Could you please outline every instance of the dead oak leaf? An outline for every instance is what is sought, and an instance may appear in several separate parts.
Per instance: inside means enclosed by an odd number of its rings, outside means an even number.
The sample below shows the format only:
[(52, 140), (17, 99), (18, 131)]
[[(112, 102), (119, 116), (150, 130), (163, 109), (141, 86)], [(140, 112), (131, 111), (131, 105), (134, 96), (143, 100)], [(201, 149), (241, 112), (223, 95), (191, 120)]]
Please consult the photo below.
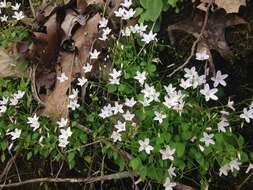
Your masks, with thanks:
[[(225, 32), (226, 28), (237, 25), (243, 24), (247, 24), (247, 22), (242, 18), (238, 16), (234, 15), (225, 15), (225, 13), (221, 10), (222, 11), (217, 11), (210, 15), (205, 29), (203, 33), (202, 40), (206, 43), (209, 48), (217, 51), (225, 58), (230, 59), (231, 55), (230, 49), (225, 37)], [(201, 31), (203, 25), (203, 21), (205, 16), (205, 12), (201, 11), (197, 11), (193, 17), (194, 18), (188, 18), (182, 21), (172, 25), (168, 27), (168, 31), (178, 30), (181, 31), (191, 34), (195, 37), (198, 38)]]
[(239, 11), (240, 6), (246, 6), (246, 0), (215, 0), (215, 4), (220, 8), (224, 8), (227, 13), (238, 13)]
[(59, 118), (62, 117), (67, 118), (68, 116), (68, 97), (67, 93), (70, 88), (71, 84), (71, 82), (72, 70), (75, 59), (75, 55), (72, 53), (65, 53), (65, 52), (60, 55), (61, 56), (60, 60), (61, 64), (61, 66), (56, 65), (56, 72), (59, 77), (61, 73), (65, 73), (65, 74), (69, 79), (66, 81), (62, 83), (58, 80), (56, 82), (54, 90), (46, 97), (44, 110), (42, 111), (42, 115), (55, 118)]
[[(226, 12), (227, 13), (237, 13), (239, 12), (239, 8), (242, 6), (246, 6), (246, 0), (215, 0), (214, 2), (218, 7), (219, 8), (223, 8)], [(201, 3), (196, 7), (199, 9), (205, 11), (207, 10), (207, 7), (208, 3), (212, 0), (202, 0), (200, 1)]]
[(65, 73), (65, 75), (70, 79), (61, 84), (57, 79), (54, 90), (46, 97), (45, 106), (44, 111), (43, 109), (42, 115), (49, 116), (54, 118), (67, 117), (69, 113), (68, 106), (69, 101), (68, 94), (71, 88), (71, 83), (75, 75), (80, 73), (82, 64), (86, 62), (89, 57), (89, 53), (94, 41), (98, 35), (98, 24), (101, 19), (101, 16), (98, 14), (89, 19), (86, 25), (82, 26), (76, 31), (72, 37), (74, 44), (78, 51), (77, 56), (74, 52), (70, 53), (60, 51), (59, 60), (59, 66), (57, 65), (56, 72), (59, 77), (61, 73)]

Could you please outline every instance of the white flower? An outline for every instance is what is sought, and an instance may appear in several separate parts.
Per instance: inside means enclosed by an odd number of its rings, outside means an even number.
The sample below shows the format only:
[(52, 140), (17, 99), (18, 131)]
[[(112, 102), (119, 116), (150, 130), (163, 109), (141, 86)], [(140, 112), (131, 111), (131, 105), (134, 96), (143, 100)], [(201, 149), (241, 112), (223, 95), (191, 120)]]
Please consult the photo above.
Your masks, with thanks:
[(172, 95), (175, 94), (176, 88), (172, 86), (172, 84), (167, 85), (169, 86), (164, 86), (165, 89), (168, 95)]
[(109, 27), (107, 27), (103, 29), (103, 35), (107, 35), (106, 36), (110, 34), (111, 30)]
[(69, 119), (61, 118), (59, 122), (58, 120), (57, 123), (59, 128), (63, 128), (63, 127), (67, 126), (68, 120)]
[(28, 117), (28, 121), (27, 122), (30, 126), (31, 127), (33, 128), (33, 132), (34, 131), (38, 129), (40, 125), (38, 121), (39, 120), (39, 116), (38, 118), (36, 114), (32, 117)]
[(108, 21), (109, 20), (103, 17), (99, 22), (99, 28), (103, 28), (107, 27)]
[(214, 81), (214, 85), (212, 86), (217, 87), (220, 83), (222, 86), (226, 86), (226, 83), (224, 79), (225, 79), (229, 76), (226, 74), (223, 75), (222, 76), (221, 71), (217, 71), (216, 76), (211, 78), (212, 81)]
[(17, 93), (14, 94), (14, 96), (18, 99), (24, 98), (22, 97), (26, 94), (24, 93), (26, 92), (18, 90)]
[(113, 140), (113, 142), (122, 141), (122, 138), (120, 133), (116, 131), (113, 131), (111, 137)]
[(122, 32), (122, 36), (128, 36), (128, 38), (131, 34), (131, 29), (128, 27), (126, 27), (125, 30), (120, 31)]
[(16, 97), (12, 97), (10, 100), (10, 105), (13, 106), (17, 105), (18, 103), (18, 99)]
[(202, 61), (210, 59), (209, 58), (209, 56), (206, 51), (201, 51), (203, 52), (196, 52), (196, 60), (198, 60)]
[(117, 121), (117, 124), (113, 126), (117, 129), (118, 134), (120, 132), (126, 131), (126, 123), (124, 122), (122, 123), (121, 121)]
[(234, 105), (234, 101), (231, 101), (230, 98), (228, 100), (227, 107), (234, 111), (235, 111)]
[(193, 79), (198, 77), (198, 73), (196, 72), (196, 68), (194, 67), (190, 68), (192, 69), (186, 68), (184, 70), (185, 72), (184, 76), (186, 79), (190, 79), (193, 80)]
[(186, 80), (182, 79), (181, 79), (180, 83), (180, 87), (183, 87), (181, 88), (186, 89), (192, 86), (191, 80), (189, 79)]
[(98, 52), (95, 48), (92, 53), (92, 50), (90, 53), (90, 59), (97, 59), (101, 52)]
[(166, 116), (167, 115), (165, 115), (160, 112), (155, 111), (155, 113), (154, 111), (155, 115), (154, 120), (159, 122), (161, 124), (163, 121), (164, 118), (165, 120)]
[(253, 169), (253, 164), (250, 163), (247, 169), (246, 170), (245, 174), (246, 172), (246, 174), (250, 172), (249, 171)]
[(79, 105), (78, 102), (76, 99), (72, 100), (72, 98), (69, 102), (68, 107), (69, 108), (74, 111), (75, 110), (79, 108), (80, 107), (80, 103)]
[(226, 176), (227, 176), (229, 171), (230, 171), (230, 167), (229, 164), (226, 164), (220, 168), (219, 171), (219, 176), (225, 175)]
[(5, 113), (7, 111), (7, 107), (5, 105), (1, 105), (0, 108), (0, 113)]
[(104, 119), (113, 115), (113, 109), (111, 105), (112, 104), (108, 104), (108, 106), (104, 106), (101, 110), (101, 113), (98, 115)]
[(177, 186), (176, 185), (176, 183), (175, 182), (171, 182), (171, 179), (168, 177), (167, 176), (165, 183), (163, 185), (165, 188), (165, 190), (173, 190), (173, 187)]
[(222, 117), (220, 122), (218, 124), (218, 131), (221, 132), (226, 132), (226, 131), (225, 127), (229, 126), (229, 123), (227, 119), (223, 117)]
[(69, 143), (68, 138), (71, 137), (72, 133), (71, 129), (70, 128), (69, 126), (67, 129), (60, 129), (60, 133), (61, 133), (59, 136), (59, 145), (57, 146), (62, 147), (63, 147), (63, 148), (67, 146)]
[(25, 17), (22, 11), (16, 12), (18, 11), (15, 11), (13, 16), (12, 17), (18, 21), (23, 19)]
[(119, 113), (124, 113), (123, 108), (123, 104), (119, 104), (116, 100), (114, 107), (112, 108), (113, 112), (115, 115)]
[(127, 20), (133, 17), (135, 13), (135, 12), (132, 8), (128, 10), (125, 9), (124, 13), (122, 17), (123, 20)]
[(21, 129), (17, 129), (17, 128), (12, 132), (8, 132), (7, 135), (11, 135), (11, 137), (12, 135), (11, 140), (14, 140), (20, 138), (20, 137), (22, 130)]
[(132, 0), (124, 0), (124, 2), (119, 5), (121, 5), (126, 8), (129, 8), (132, 4)]
[(253, 109), (246, 110), (248, 109), (246, 107), (245, 109), (244, 107), (243, 112), (244, 113), (240, 114), (240, 118), (245, 119), (246, 122), (249, 123), (250, 123), (250, 119), (253, 119)]
[(200, 140), (202, 143), (203, 141), (206, 147), (207, 147), (211, 144), (215, 144), (214, 140), (212, 139), (214, 135), (212, 134), (208, 134), (205, 132), (204, 131), (203, 136)]
[(174, 156), (175, 150), (176, 149), (171, 149), (170, 146), (167, 145), (165, 149), (160, 150), (160, 152), (162, 155), (162, 160), (167, 160), (168, 159), (173, 161), (174, 159), (173, 154)]
[(121, 75), (122, 71), (121, 70), (117, 71), (116, 69), (112, 69), (114, 70), (108, 75), (110, 75), (109, 82), (110, 84), (114, 84), (119, 85), (120, 83), (120, 79), (119, 78)]
[(68, 80), (68, 78), (65, 73), (60, 73), (62, 74), (58, 77), (57, 78), (60, 82), (61, 83), (67, 80)]
[(82, 87), (88, 80), (84, 77), (80, 78), (78, 78), (78, 83), (76, 84)]
[(130, 99), (126, 98), (125, 103), (125, 105), (129, 107), (133, 107), (136, 103), (136, 102), (133, 97)]
[(116, 17), (123, 17), (125, 13), (125, 9), (120, 7), (118, 10), (119, 11), (114, 11)]
[(173, 108), (173, 109), (178, 111), (182, 110), (184, 105), (184, 100), (183, 102), (185, 95), (179, 90), (178, 92), (174, 91), (176, 92), (170, 94), (169, 96), (165, 96), (164, 99), (165, 101), (162, 103), (168, 108)]
[(159, 98), (160, 93), (155, 90), (154, 86), (150, 86), (147, 84), (145, 84), (145, 88), (140, 91), (144, 94), (144, 99), (145, 99), (150, 103), (153, 101), (159, 102), (160, 101)]
[(149, 154), (150, 154), (153, 149), (153, 148), (150, 144), (149, 146), (150, 141), (149, 138), (145, 138), (143, 142), (143, 140), (140, 140), (138, 141), (140, 146), (139, 148), (139, 152), (145, 150), (146, 153)]
[(59, 138), (59, 142), (58, 146), (64, 148), (69, 144), (69, 143), (68, 139), (64, 138)]
[(108, 35), (110, 34), (111, 30), (109, 27), (107, 27), (103, 29), (102, 37), (98, 38), (103, 41), (104, 41), (108, 39)]
[(11, 6), (12, 10), (14, 11), (18, 11), (21, 5), (20, 3), (16, 3), (15, 6)]
[(175, 170), (176, 168), (172, 166), (174, 165), (171, 164), (169, 169), (168, 170), (169, 176), (171, 177), (176, 176)]
[(69, 126), (67, 129), (60, 129), (61, 136), (60, 134), (59, 138), (69, 138), (72, 134), (72, 132)]
[(130, 113), (128, 109), (127, 111), (124, 115), (123, 113), (123, 116), (126, 121), (132, 121), (132, 119), (133, 119), (135, 115)]
[(141, 35), (143, 35), (143, 34), (146, 30), (147, 29), (147, 25), (143, 25), (143, 23), (139, 24), (141, 25), (135, 24), (135, 26), (133, 27), (131, 27), (132, 32), (135, 33), (137, 32), (138, 33)]
[(6, 0), (2, 1), (0, 3), (0, 8), (6, 8), (7, 7), (7, 3)]
[(205, 84), (204, 89), (200, 90), (200, 93), (204, 95), (205, 96), (205, 100), (208, 101), (211, 99), (214, 100), (218, 100), (218, 97), (214, 94), (219, 90), (216, 88), (210, 89), (209, 85), (207, 84)]
[(85, 73), (91, 72), (91, 71), (93, 67), (91, 64), (87, 63), (87, 64), (83, 66), (83, 69)]
[(70, 94), (69, 97), (71, 99), (76, 99), (78, 96), (79, 90), (77, 89), (73, 89), (72, 92), (71, 96)]
[(238, 161), (238, 159), (234, 159), (236, 160), (233, 160), (229, 163), (230, 169), (233, 173), (234, 169), (239, 171), (240, 169), (241, 162)]
[(193, 86), (194, 90), (196, 87), (206, 83), (206, 75), (202, 75), (198, 76), (196, 80), (197, 86), (195, 85), (195, 81), (193, 82)]
[(155, 40), (155, 38), (157, 34), (155, 32), (154, 35), (152, 31), (151, 31), (147, 34), (143, 33), (142, 37), (144, 37), (140, 40), (142, 41), (146, 44), (150, 43), (151, 41)]
[(146, 79), (146, 73), (144, 70), (141, 74), (139, 71), (137, 71), (136, 76), (133, 78), (135, 79), (142, 85), (143, 85)]
[(4, 15), (0, 17), (1, 22), (7, 22), (8, 20), (8, 16)]
[(0, 100), (0, 105), (6, 105), (8, 103), (9, 99), (8, 97), (6, 98), (7, 97), (2, 97), (2, 100)]

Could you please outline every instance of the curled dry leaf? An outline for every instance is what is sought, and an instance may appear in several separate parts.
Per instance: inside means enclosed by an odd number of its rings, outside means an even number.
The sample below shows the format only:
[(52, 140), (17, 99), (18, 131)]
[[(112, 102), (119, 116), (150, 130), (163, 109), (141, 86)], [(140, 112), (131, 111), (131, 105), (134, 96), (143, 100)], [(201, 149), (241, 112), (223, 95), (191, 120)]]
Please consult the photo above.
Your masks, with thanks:
[[(43, 102), (44, 107), (41, 111), (41, 115), (49, 116), (53, 118), (68, 117), (69, 112), (68, 107), (69, 100), (68, 96), (71, 91), (71, 84), (75, 77), (81, 74), (83, 64), (88, 60), (90, 51), (96, 38), (98, 37), (98, 24), (101, 19), (100, 14), (95, 14), (93, 8), (82, 0), (75, 1), (69, 1), (68, 4), (61, 6), (60, 10), (65, 12), (63, 15), (62, 12), (57, 12), (58, 8), (57, 7), (50, 12), (47, 21), (42, 26), (46, 28), (47, 33), (39, 32), (34, 32), (34, 41), (32, 49), (32, 55), (33, 63), (37, 63), (36, 77), (35, 77), (38, 95)], [(56, 79), (63, 72), (68, 78), (68, 80), (62, 83)], [(68, 47), (66, 48), (66, 43)]]
[[(225, 32), (226, 28), (242, 24), (247, 24), (247, 22), (242, 18), (238, 16), (234, 15), (225, 15), (224, 11), (220, 10), (219, 12), (218, 10), (209, 16), (207, 24), (205, 30), (203, 34), (203, 42), (207, 45), (210, 50), (215, 50), (219, 52), (224, 58), (229, 59), (231, 58), (231, 52), (228, 44), (227, 43), (225, 36)], [(175, 24), (169, 26), (168, 29), (169, 33), (171, 31), (177, 30), (185, 32), (191, 34), (195, 37), (198, 38), (202, 28), (205, 12), (201, 11), (197, 11), (193, 17), (192, 18), (188, 18), (182, 21)]]
[(56, 70), (58, 77), (61, 73), (65, 73), (69, 79), (63, 83), (60, 83), (57, 79), (55, 87), (51, 94), (46, 98), (45, 104), (45, 108), (43, 111), (43, 115), (50, 116), (55, 118), (64, 117), (66, 118), (68, 115), (68, 107), (67, 109), (68, 101), (68, 93), (70, 90), (72, 80), (76, 74), (80, 73), (81, 69), (82, 63), (84, 63), (88, 60), (91, 47), (94, 41), (98, 34), (98, 24), (101, 18), (99, 14), (97, 14), (88, 20), (86, 25), (81, 27), (73, 36), (74, 44), (78, 51), (77, 55), (74, 53), (60, 52), (60, 56), (59, 65)]
[[(214, 2), (218, 7), (219, 8), (223, 8), (226, 12), (227, 13), (237, 13), (239, 12), (239, 8), (242, 6), (246, 6), (246, 0), (215, 0)], [(202, 0), (200, 1), (201, 3), (196, 7), (199, 9), (205, 11), (207, 10), (207, 4), (208, 4), (210, 0)]]

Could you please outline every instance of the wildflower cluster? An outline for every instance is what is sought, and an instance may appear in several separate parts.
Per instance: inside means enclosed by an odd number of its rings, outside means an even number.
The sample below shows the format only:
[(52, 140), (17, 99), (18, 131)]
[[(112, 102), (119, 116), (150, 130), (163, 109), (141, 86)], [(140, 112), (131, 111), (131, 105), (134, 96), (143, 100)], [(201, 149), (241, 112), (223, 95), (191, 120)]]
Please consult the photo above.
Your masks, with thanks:
[(21, 20), (25, 18), (24, 12), (20, 10), (20, 8), (21, 4), (19, 3), (12, 4), (11, 2), (7, 2), (6, 0), (2, 0), (1, 2), (0, 0), (0, 21), (4, 23), (5, 21), (6, 23), (12, 20), (16, 20), (17, 21)]
[[(217, 173), (227, 176), (230, 172), (234, 174), (239, 171), (244, 164), (248, 165), (247, 174), (253, 167), (251, 163), (253, 156), (247, 153), (243, 137), (236, 130), (245, 123), (250, 123), (253, 118), (253, 103), (249, 106), (238, 108), (232, 99), (227, 97), (225, 105), (219, 105), (220, 91), (228, 85), (226, 80), (229, 76), (219, 70), (212, 76), (203, 73), (203, 68), (199, 65), (186, 68), (174, 79), (161, 80), (161, 74), (157, 70), (156, 53), (155, 48), (157, 44), (156, 35), (151, 27), (142, 23), (124, 26), (118, 34), (113, 34), (106, 17), (102, 17), (98, 27), (101, 33), (98, 39), (104, 41), (109, 39), (112, 35), (118, 35), (119, 40), (110, 47), (107, 57), (113, 60), (106, 77), (98, 81), (87, 80), (86, 74), (93, 71), (93, 62), (102, 58), (102, 50), (91, 48), (89, 54), (89, 59), (82, 66), (81, 75), (73, 80), (64, 73), (60, 73), (57, 77), (57, 85), (69, 85), (75, 83), (73, 88), (69, 89), (68, 100), (68, 107), (71, 114), (70, 118), (62, 118), (55, 123), (49, 122), (44, 118), (30, 112), (26, 115), (19, 118), (22, 127), (16, 126), (16, 120), (11, 122), (10, 130), (0, 123), (1, 129), (0, 137), (11, 147), (16, 145), (20, 147), (23, 145), (32, 150), (32, 155), (39, 154), (45, 156), (51, 155), (57, 160), (68, 158), (69, 163), (73, 168), (76, 155), (82, 155), (85, 149), (83, 148), (88, 141), (98, 140), (101, 144), (103, 151), (109, 158), (113, 158), (122, 170), (130, 167), (140, 176), (140, 180), (152, 179), (162, 184), (166, 190), (172, 190), (176, 185), (176, 181), (184, 172), (194, 170), (207, 184), (211, 176), (210, 169), (216, 170), (215, 165), (219, 166)], [(8, 107), (17, 107), (25, 92), (18, 91), (6, 97), (1, 94), (0, 107), (1, 117), (10, 122), (10, 118), (14, 117), (18, 114), (7, 115)], [(115, 16), (125, 21), (134, 17), (135, 11), (132, 7), (132, 0), (124, 0), (118, 10), (114, 12)], [(119, 155), (114, 152), (111, 147), (115, 147), (126, 152), (131, 158), (128, 163)], [(89, 94), (85, 96), (90, 101), (84, 104), (80, 97), (82, 88), (87, 88)], [(196, 54), (196, 59), (202, 61), (209, 58), (205, 52)], [(87, 141), (87, 130), (92, 132), (92, 137)], [(105, 140), (107, 146), (102, 146)]]

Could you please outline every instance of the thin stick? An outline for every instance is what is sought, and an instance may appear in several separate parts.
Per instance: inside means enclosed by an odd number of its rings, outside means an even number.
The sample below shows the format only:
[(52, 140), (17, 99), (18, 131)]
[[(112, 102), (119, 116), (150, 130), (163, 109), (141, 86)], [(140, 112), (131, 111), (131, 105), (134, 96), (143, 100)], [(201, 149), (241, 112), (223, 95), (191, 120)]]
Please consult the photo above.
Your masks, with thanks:
[(250, 179), (253, 175), (253, 171), (250, 175), (248, 175), (246, 179), (241, 183), (237, 189), (238, 190), (242, 189), (242, 188)]
[(2, 184), (1, 183), (0, 188), (5, 188), (16, 187), (25, 185), (29, 184), (45, 182), (46, 183), (92, 183), (100, 181), (106, 181), (118, 179), (128, 178), (132, 175), (133, 175), (132, 173), (124, 171), (125, 172), (121, 172), (108, 175), (101, 176), (88, 178), (36, 178), (19, 182), (12, 183), (8, 184)]
[(36, 18), (36, 15), (35, 10), (33, 6), (33, 4), (31, 0), (29, 0), (30, 7), (34, 18)]
[(203, 25), (201, 29), (201, 31), (198, 37), (194, 42), (191, 49), (191, 53), (190, 55), (182, 65), (175, 69), (172, 73), (167, 76), (171, 77), (172, 76), (177, 72), (182, 69), (189, 63), (191, 59), (194, 55), (195, 50), (198, 43), (201, 39), (205, 30), (207, 23), (208, 19), (209, 11), (210, 6), (213, 4), (213, 0), (209, 0), (208, 7), (207, 6), (207, 11), (206, 11)]
[(1, 182), (3, 178), (5, 175), (6, 177), (13, 164), (15, 159), (16, 159), (17, 156), (19, 152), (18, 152), (13, 156), (11, 158), (7, 163), (4, 169), (0, 175), (0, 180)]

